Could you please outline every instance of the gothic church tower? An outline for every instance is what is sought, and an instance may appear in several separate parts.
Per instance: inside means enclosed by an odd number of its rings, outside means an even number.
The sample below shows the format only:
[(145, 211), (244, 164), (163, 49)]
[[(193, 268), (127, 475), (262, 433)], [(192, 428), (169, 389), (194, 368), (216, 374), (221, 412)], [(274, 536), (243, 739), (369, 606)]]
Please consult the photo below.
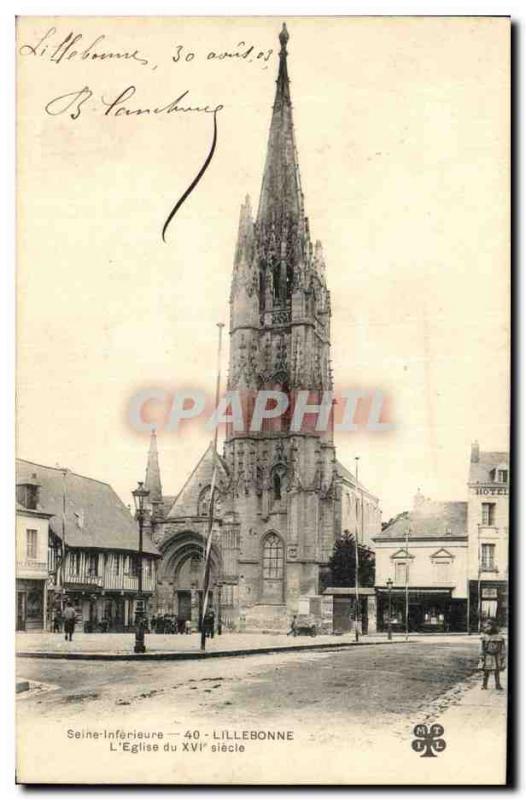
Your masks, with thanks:
[(259, 204), (255, 220), (248, 196), (242, 204), (230, 296), (230, 358), (227, 390), (238, 391), (247, 424), (250, 419), (258, 390), (279, 390), (289, 398), (288, 413), (265, 421), (259, 432), (227, 426), (222, 456), (209, 446), (175, 497), (162, 495), (155, 434), (151, 438), (145, 486), (151, 491), (151, 532), (163, 556), (157, 574), (156, 609), (198, 626), (202, 596), (202, 559), (208, 534), (211, 484), (217, 466), (211, 549), (212, 604), (225, 629), (287, 629), (292, 614), (314, 609), (321, 623), (321, 581), (338, 535), (349, 529), (366, 542), (380, 531), (379, 501), (336, 459), (331, 418), (322, 431), (316, 430), (317, 415), (307, 415), (299, 428), (291, 424), (299, 392), (307, 393), (309, 405), (321, 404), (324, 392), (332, 390), (330, 359), (330, 295), (326, 286), (324, 258), (320, 242), (312, 243), (304, 207), (295, 141), (287, 63), (288, 34), (285, 25), (280, 35), (279, 68)]
[(316, 417), (307, 417), (298, 432), (291, 431), (290, 423), (298, 390), (309, 390), (309, 403), (320, 403), (324, 391), (332, 390), (330, 359), (330, 294), (326, 287), (324, 258), (320, 241), (312, 243), (304, 205), (295, 140), (287, 62), (288, 33), (284, 24), (280, 36), (279, 68), (259, 204), (254, 221), (248, 196), (242, 204), (230, 299), (230, 352), (228, 390), (239, 390), (245, 411), (250, 417), (255, 391), (276, 388), (288, 395), (290, 411), (279, 419), (265, 421), (260, 433), (237, 432), (229, 427), (224, 447), (224, 459), (231, 479), (227, 491), (232, 534), (239, 525), (236, 550), (239, 581), (239, 609), (248, 626), (262, 624), (281, 626), (298, 608), (299, 597), (318, 594), (320, 567), (330, 558), (335, 536), (334, 499), (336, 464), (331, 427), (321, 433), (315, 430)]

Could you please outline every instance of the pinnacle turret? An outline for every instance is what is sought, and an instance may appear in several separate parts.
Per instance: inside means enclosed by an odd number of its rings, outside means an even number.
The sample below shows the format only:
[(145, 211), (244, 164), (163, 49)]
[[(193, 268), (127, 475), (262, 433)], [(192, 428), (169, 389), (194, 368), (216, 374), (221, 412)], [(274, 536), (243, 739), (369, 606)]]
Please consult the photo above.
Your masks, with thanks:
[(157, 440), (155, 428), (153, 428), (151, 434), (146, 471), (144, 486), (149, 492), (148, 502), (153, 506), (162, 504), (162, 489), (159, 464), (158, 457)]

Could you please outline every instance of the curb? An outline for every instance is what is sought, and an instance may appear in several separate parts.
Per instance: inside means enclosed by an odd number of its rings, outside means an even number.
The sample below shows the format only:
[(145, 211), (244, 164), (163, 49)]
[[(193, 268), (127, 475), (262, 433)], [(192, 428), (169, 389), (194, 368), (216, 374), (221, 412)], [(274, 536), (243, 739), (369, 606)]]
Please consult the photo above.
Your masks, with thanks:
[(367, 642), (331, 643), (296, 646), (276, 646), (223, 651), (167, 651), (147, 652), (143, 654), (129, 653), (101, 653), (33, 652), (17, 652), (17, 658), (55, 659), (72, 660), (107, 661), (161, 661), (194, 660), (223, 657), (232, 657), (289, 652), (336, 650), (347, 648), (369, 646), (388, 646), (414, 643), (415, 640), (410, 640)]

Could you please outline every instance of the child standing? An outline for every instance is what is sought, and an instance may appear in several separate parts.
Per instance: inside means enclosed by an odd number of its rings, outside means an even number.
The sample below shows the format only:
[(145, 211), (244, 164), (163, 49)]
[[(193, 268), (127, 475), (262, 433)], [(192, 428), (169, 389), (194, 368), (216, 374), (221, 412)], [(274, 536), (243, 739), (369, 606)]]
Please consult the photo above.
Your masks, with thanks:
[(488, 620), (485, 624), (481, 638), (481, 668), (483, 672), (483, 679), (482, 690), (487, 689), (490, 673), (494, 671), (495, 679), (495, 686), (497, 690), (502, 690), (500, 679), (500, 672), (505, 669), (505, 641), (495, 620)]

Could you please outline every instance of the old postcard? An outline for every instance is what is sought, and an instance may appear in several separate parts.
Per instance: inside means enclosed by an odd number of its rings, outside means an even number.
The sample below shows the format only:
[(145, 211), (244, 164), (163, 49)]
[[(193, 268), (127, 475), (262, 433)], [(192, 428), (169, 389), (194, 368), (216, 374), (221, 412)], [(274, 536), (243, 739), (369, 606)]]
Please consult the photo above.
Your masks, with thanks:
[(18, 439), (16, 484), (17, 779), (19, 783), (144, 784), (504, 785), (507, 781), (510, 293), (510, 20), (502, 17), (27, 17), (17, 20)]

